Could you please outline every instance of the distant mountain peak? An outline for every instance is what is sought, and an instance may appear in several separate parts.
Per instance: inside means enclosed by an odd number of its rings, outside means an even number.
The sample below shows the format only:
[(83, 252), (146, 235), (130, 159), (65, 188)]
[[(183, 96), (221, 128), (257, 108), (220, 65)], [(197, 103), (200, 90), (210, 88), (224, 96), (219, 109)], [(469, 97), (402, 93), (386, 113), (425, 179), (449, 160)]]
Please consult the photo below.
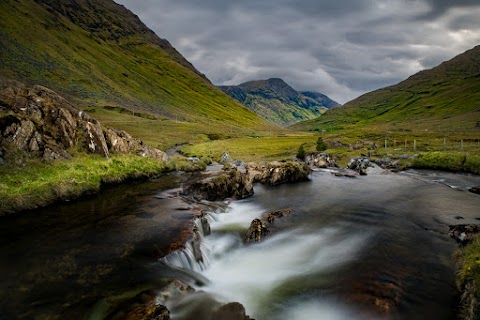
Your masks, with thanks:
[(283, 125), (292, 124), (299, 121), (311, 119), (320, 115), (327, 109), (339, 104), (332, 100), (325, 95), (317, 92), (299, 92), (286, 83), (282, 78), (270, 78), (265, 80), (255, 80), (246, 82), (236, 86), (219, 86), (220, 89), (234, 98), (241, 102), (247, 107), (265, 119), (273, 123)]

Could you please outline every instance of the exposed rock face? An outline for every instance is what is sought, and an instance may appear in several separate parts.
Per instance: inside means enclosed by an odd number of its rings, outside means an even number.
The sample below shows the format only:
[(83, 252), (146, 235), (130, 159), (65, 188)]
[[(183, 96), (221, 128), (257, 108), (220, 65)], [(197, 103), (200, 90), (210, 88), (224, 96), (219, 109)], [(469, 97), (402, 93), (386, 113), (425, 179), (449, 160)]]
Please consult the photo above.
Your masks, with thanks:
[(310, 154), (305, 157), (305, 161), (308, 165), (313, 166), (320, 168), (334, 167), (338, 167), (338, 166), (335, 160), (327, 154), (325, 153), (320, 153), (318, 154)]
[(168, 159), (165, 153), (145, 145), (141, 141), (133, 139), (127, 132), (102, 127), (98, 121), (85, 113), (51, 90), (38, 85), (30, 88), (17, 81), (0, 78), (0, 148), (1, 152), (0, 157), (4, 160), (9, 160), (9, 153), (15, 154), (14, 150), (19, 150), (30, 156), (41, 158), (46, 161), (69, 158), (68, 151), (73, 148), (79, 150), (99, 154), (107, 158), (111, 153), (128, 153), (133, 152), (143, 156), (165, 161)]
[(246, 165), (246, 173), (253, 182), (258, 182), (269, 185), (276, 185), (284, 183), (289, 183), (293, 182), (306, 181), (309, 179), (308, 177), (312, 170), (306, 164), (291, 162), (272, 162), (267, 164), (263, 163), (258, 164), (250, 163)]

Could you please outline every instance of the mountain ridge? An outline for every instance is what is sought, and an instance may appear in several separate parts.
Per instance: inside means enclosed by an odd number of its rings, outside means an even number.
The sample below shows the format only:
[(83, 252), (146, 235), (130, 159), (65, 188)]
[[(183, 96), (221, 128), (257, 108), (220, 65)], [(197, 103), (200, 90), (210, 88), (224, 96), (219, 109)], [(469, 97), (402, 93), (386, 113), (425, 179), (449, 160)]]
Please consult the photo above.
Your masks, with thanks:
[[(71, 101), (81, 108), (99, 112), (103, 123), (129, 132), (155, 146), (165, 148), (173, 144), (202, 139), (210, 132), (220, 132), (226, 130), (239, 133), (254, 132), (265, 127), (274, 128), (268, 123), (214, 86), (166, 40), (159, 38), (132, 13), (124, 7), (110, 0), (65, 0), (61, 1), (45, 0), (5, 0), (0, 3), (0, 75), (6, 78), (18, 80), (29, 85), (40, 85), (50, 88)], [(139, 128), (138, 118), (119, 117), (115, 112), (107, 113), (100, 109), (105, 106), (122, 108), (133, 113), (138, 112), (152, 115), (153, 120), (144, 124), (150, 128), (154, 126), (161, 130), (170, 129), (169, 139), (144, 128)]]
[(334, 108), (320, 117), (315, 119), (294, 125), (292, 129), (305, 130), (319, 130), (327, 127), (340, 129), (344, 128), (365, 127), (376, 128), (380, 130), (409, 131), (439, 131), (478, 130), (480, 126), (480, 108), (478, 104), (480, 100), (480, 45), (465, 52), (428, 70), (423, 70), (394, 85), (372, 91), (348, 102), (339, 108)]
[(286, 125), (303, 120), (310, 119), (321, 114), (327, 109), (337, 105), (337, 103), (321, 93), (308, 91), (302, 92), (295, 90), (283, 80), (279, 78), (269, 78), (271, 79), (249, 81), (235, 86), (217, 86), (223, 91), (242, 103), (248, 108), (255, 112), (268, 121), (281, 125)]

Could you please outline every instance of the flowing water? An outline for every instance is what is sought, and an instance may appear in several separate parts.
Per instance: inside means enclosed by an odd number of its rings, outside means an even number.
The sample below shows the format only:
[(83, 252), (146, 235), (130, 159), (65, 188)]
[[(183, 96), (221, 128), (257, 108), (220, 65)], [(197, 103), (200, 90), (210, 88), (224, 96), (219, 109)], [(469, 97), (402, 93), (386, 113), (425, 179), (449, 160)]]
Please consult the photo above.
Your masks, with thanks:
[[(447, 235), (449, 224), (476, 223), (480, 217), (480, 196), (467, 192), (468, 188), (480, 184), (480, 177), (431, 171), (411, 171), (399, 174), (381, 174), (352, 178), (336, 177), (327, 171), (313, 172), (309, 182), (271, 187), (255, 186), (255, 195), (247, 199), (233, 202), (224, 210), (212, 210), (208, 213), (212, 234), (200, 237), (203, 261), (197, 262), (190, 246), (155, 261), (182, 240), (181, 232), (191, 223), (193, 208), (167, 191), (180, 185), (183, 178), (168, 176), (152, 182), (111, 189), (97, 197), (2, 219), (0, 230), (0, 286), (1, 290), (0, 319), (100, 319), (108, 313), (108, 304), (150, 288), (160, 287), (168, 277), (192, 278), (196, 293), (166, 303), (172, 313), (172, 319), (202, 319), (205, 310), (219, 303), (241, 302), (250, 316), (258, 319), (453, 319), (458, 296), (454, 284), (454, 267), (451, 255), (456, 245)], [(242, 236), (252, 220), (267, 212), (286, 208), (293, 210), (289, 215), (275, 220), (269, 236), (259, 243), (243, 244)]]
[[(454, 267), (450, 256), (456, 245), (447, 235), (449, 224), (474, 223), (480, 218), (480, 197), (467, 191), (468, 187), (479, 183), (479, 177), (426, 171), (400, 174), (374, 175), (353, 179), (336, 177), (325, 171), (314, 173), (310, 182), (268, 188), (256, 186), (254, 197), (231, 204), (227, 211), (210, 214), (212, 235), (203, 238), (202, 251), (206, 257), (202, 264), (195, 265), (193, 257), (180, 259), (178, 253), (165, 258), (170, 264), (199, 272), (208, 279), (208, 284), (195, 287), (222, 302), (239, 301), (245, 306), (248, 314), (257, 319), (454, 319), (457, 296), (454, 284)], [(252, 220), (266, 212), (290, 207), (293, 211), (289, 216), (276, 220), (271, 235), (260, 243), (244, 245), (241, 236)], [(187, 302), (174, 302), (169, 305), (173, 312), (173, 319), (194, 319), (205, 299), (201, 294), (195, 304), (195, 297), (186, 297)]]

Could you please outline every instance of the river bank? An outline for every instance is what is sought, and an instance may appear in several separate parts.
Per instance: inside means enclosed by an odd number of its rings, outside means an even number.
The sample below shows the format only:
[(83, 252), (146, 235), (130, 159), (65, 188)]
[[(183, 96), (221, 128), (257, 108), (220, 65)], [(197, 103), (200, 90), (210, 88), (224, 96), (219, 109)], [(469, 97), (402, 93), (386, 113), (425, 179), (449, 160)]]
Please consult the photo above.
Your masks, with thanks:
[(22, 163), (22, 165), (10, 165), (6, 164), (0, 165), (0, 174), (2, 178), (0, 182), (0, 216), (13, 214), (26, 210), (30, 210), (47, 206), (55, 203), (74, 200), (101, 192), (105, 187), (135, 181), (150, 179), (172, 171), (199, 171), (204, 170), (206, 166), (203, 162), (193, 163), (181, 158), (173, 158), (165, 162), (130, 154), (122, 155), (113, 155), (109, 158), (93, 155), (79, 154), (68, 160), (59, 160), (48, 163), (34, 160)]

